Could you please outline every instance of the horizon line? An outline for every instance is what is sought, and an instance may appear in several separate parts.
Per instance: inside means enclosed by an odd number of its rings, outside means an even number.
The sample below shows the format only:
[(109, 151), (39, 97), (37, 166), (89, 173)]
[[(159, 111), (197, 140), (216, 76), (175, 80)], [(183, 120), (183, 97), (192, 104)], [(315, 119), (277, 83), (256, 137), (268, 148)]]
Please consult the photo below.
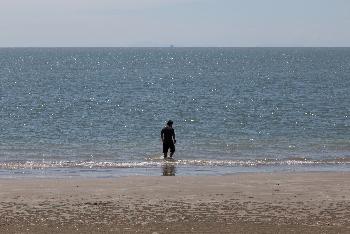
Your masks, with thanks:
[(349, 46), (180, 46), (171, 45), (167, 46), (0, 46), (0, 49), (11, 48), (350, 48), (350, 44)]

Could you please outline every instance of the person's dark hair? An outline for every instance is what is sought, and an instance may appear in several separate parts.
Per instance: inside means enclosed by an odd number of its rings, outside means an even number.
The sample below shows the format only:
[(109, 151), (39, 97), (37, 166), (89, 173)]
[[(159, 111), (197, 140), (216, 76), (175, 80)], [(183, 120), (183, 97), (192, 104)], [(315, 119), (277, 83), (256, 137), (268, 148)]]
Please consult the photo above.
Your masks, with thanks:
[(167, 125), (172, 126), (173, 122), (174, 121), (170, 120), (167, 122)]

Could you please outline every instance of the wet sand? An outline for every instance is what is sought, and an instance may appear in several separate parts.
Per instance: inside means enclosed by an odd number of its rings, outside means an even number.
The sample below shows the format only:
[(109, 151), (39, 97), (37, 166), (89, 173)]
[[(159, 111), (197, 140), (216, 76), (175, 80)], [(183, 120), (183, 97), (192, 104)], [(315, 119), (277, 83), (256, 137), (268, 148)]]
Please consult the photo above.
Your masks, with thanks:
[(191, 233), (350, 233), (350, 172), (311, 172), (309, 173), (246, 173), (224, 176), (127, 177), (99, 179), (93, 178), (49, 179), (0, 179), (0, 233)]

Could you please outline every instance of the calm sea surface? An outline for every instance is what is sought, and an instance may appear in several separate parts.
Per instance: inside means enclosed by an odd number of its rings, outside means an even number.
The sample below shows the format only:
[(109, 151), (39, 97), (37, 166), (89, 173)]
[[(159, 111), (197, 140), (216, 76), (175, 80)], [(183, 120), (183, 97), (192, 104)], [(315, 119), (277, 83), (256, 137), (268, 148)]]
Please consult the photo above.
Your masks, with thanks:
[[(172, 173), (179, 175), (196, 174), (223, 174), (241, 171), (320, 170), (350, 170), (350, 48), (1, 48), (0, 56), (0, 175), (61, 175), (108, 176), (128, 174), (147, 174), (154, 175)], [(165, 163), (160, 159), (161, 153), (160, 130), (168, 119), (173, 119), (177, 138), (175, 162)]]

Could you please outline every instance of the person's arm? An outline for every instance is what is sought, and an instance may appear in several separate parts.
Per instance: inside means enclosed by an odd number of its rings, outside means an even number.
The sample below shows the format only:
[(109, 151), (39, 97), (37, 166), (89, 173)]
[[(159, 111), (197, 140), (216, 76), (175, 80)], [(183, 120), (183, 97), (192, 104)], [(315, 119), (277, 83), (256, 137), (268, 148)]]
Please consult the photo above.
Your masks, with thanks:
[(174, 145), (176, 143), (175, 132), (173, 128), (173, 139)]
[(161, 139), (163, 143), (164, 141), (164, 132), (162, 128), (161, 135)]

